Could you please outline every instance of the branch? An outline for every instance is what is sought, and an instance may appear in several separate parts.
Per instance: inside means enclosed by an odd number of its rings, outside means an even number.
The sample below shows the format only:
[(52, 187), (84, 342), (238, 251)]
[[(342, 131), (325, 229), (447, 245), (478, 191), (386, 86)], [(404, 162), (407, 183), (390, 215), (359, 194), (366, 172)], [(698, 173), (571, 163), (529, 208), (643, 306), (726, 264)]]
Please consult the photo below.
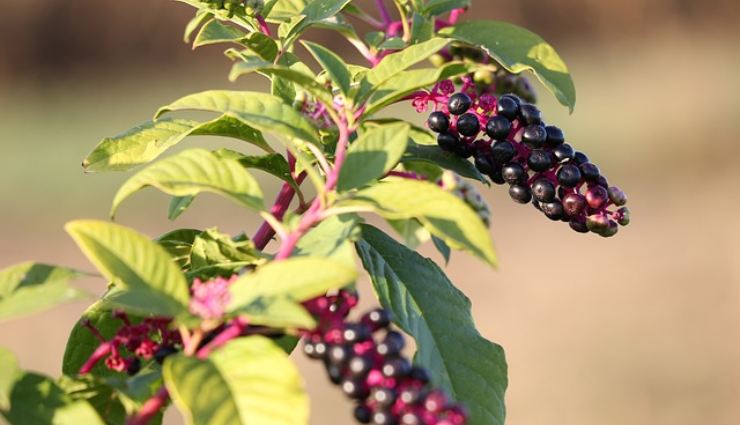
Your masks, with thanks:
[(140, 410), (133, 416), (127, 420), (126, 425), (147, 425), (152, 418), (162, 409), (169, 399), (169, 394), (166, 388), (163, 385), (156, 394), (145, 402)]

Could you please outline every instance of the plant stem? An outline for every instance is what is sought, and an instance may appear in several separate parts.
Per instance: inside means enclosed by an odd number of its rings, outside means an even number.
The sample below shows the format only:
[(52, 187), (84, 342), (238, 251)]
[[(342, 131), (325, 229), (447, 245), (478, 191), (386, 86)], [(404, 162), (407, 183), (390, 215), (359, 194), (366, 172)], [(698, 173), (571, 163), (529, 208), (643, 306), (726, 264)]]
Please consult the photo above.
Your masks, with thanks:
[(389, 12), (385, 5), (384, 0), (375, 0), (375, 3), (378, 9), (384, 24), (387, 26), (392, 20)]
[(268, 25), (264, 18), (261, 15), (257, 14), (256, 18), (259, 24), (260, 30), (261, 32), (270, 37), (272, 37), (272, 35)]
[(222, 346), (241, 335), (243, 331), (247, 328), (248, 324), (247, 320), (238, 316), (228, 327), (221, 332), (209, 343), (196, 352), (196, 357), (200, 359), (205, 359), (210, 355), (212, 351)]
[(127, 420), (126, 425), (146, 425), (164, 406), (169, 398), (169, 394), (166, 388), (162, 386), (157, 393), (143, 404), (141, 409), (133, 416)]

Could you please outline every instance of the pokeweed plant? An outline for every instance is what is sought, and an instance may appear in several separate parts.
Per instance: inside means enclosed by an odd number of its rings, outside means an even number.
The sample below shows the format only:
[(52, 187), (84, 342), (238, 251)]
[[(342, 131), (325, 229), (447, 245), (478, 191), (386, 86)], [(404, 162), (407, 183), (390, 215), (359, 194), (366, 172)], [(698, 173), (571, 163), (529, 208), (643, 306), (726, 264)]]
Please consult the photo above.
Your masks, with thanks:
[[(219, 43), (230, 44), (225, 54), (234, 61), (229, 79), (255, 73), (270, 80), (270, 93), (229, 90), (207, 91), (182, 97), (156, 112), (154, 119), (100, 143), (82, 163), (87, 172), (127, 171), (142, 166), (114, 195), (111, 218), (125, 199), (150, 186), (173, 197), (168, 214), (173, 221), (204, 191), (221, 195), (256, 213), (265, 221), (252, 237), (226, 235), (215, 229), (176, 229), (154, 239), (112, 222), (88, 220), (70, 222), (65, 228), (108, 285), (104, 296), (87, 309), (71, 332), (63, 360), (63, 378), (56, 380), (20, 369), (11, 352), (0, 350), (0, 414), (10, 424), (157, 424), (171, 401), (190, 424), (307, 424), (308, 401), (300, 376), (288, 356), (298, 346), (309, 358), (323, 361), (330, 381), (354, 401), (354, 416), (360, 424), (503, 425), (507, 368), (502, 348), (478, 334), (468, 300), (435, 263), (414, 250), (430, 240), (447, 261), (452, 250), (464, 250), (495, 267), (496, 259), (488, 227), (492, 215), (473, 183), (506, 184), (514, 201), (533, 204), (552, 220), (567, 222), (575, 231), (611, 236), (630, 221), (624, 193), (609, 183), (583, 153), (576, 152), (557, 127), (545, 124), (524, 71), (529, 71), (572, 111), (576, 93), (566, 66), (552, 47), (532, 32), (501, 21), (460, 21), (470, 0), (396, 0), (391, 7), (381, 0), (374, 1), (379, 13), (371, 15), (350, 0), (179, 0), (197, 9), (184, 35), (195, 47)], [(5, 320), (86, 296), (69, 283), (87, 273), (39, 263), (25, 263), (0, 271), (0, 319)], [(224, 136), (240, 140), (264, 151), (260, 156), (229, 150), (188, 149), (155, 162), (161, 154), (191, 136)], [(334, 32), (356, 48), (368, 64), (350, 64), (330, 49), (302, 38), (312, 27)], [(357, 303), (358, 256), (381, 307), (359, 315), (350, 314)], [(265, 171), (283, 182), (274, 204), (269, 208), (251, 170)], [(382, 114), (387, 106), (399, 103), (429, 114), (424, 127)], [(369, 213), (384, 218), (401, 242), (361, 219)], [(195, 110), (213, 114), (210, 120), (185, 119), (180, 113)], [(416, 341), (416, 354), (408, 359), (404, 333)], [(361, 37), (354, 26), (373, 28)]]

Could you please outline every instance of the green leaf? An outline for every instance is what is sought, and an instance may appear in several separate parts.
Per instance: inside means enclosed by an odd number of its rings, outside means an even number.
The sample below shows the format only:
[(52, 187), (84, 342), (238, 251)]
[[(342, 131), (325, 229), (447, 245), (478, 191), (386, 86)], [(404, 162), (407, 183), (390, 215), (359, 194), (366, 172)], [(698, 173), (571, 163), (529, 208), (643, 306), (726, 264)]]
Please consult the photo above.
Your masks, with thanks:
[(261, 59), (272, 62), (276, 59), (279, 52), (279, 49), (276, 42), (270, 37), (260, 32), (255, 32), (250, 34), (247, 38), (242, 41), (251, 51), (258, 55)]
[(305, 30), (311, 26), (316, 24), (339, 13), (352, 0), (313, 0), (307, 4), (305, 8), (300, 13), (300, 15), (292, 20), (288, 27), (289, 29), (286, 35), (282, 37), (285, 41), (284, 44), (289, 45)]
[(307, 41), (301, 42), (305, 47), (328, 74), (334, 83), (345, 97), (349, 97), (351, 85), (352, 77), (346, 63), (336, 54), (330, 50), (318, 44)]
[[(86, 375), (73, 378), (68, 376), (62, 376), (57, 382), (58, 384), (71, 399), (76, 401), (80, 400), (89, 403), (107, 425), (116, 425), (125, 423), (126, 417), (126, 409), (119, 396), (113, 388), (90, 375)], [(153, 425), (161, 422), (154, 421), (149, 422)]]
[(437, 250), (442, 256), (445, 261), (446, 266), (449, 262), (451, 257), (451, 250), (449, 246), (442, 240), (432, 235), (432, 240), (434, 245)]
[(36, 263), (26, 262), (0, 270), (0, 321), (36, 313), (50, 309), (59, 305), (89, 297), (86, 293), (69, 285), (71, 281), (84, 275), (83, 273), (67, 268)]
[(291, 82), (302, 88), (326, 105), (332, 106), (333, 98), (328, 89), (318, 82), (314, 76), (303, 72), (295, 68), (282, 67), (268, 62), (249, 61), (251, 62), (237, 62), (232, 68), (229, 77), (230, 81), (236, 81), (240, 76), (254, 72), (257, 72), (271, 76), (275, 76)]
[(336, 207), (353, 206), (368, 206), (374, 208), (377, 213), (387, 219), (402, 219), (417, 218), (432, 234), (441, 238), (453, 248), (467, 250), (495, 267), (497, 262), (489, 231), (473, 210), (462, 200), (432, 183), (415, 180), (393, 178), (359, 191), (356, 195), (339, 202)]
[(418, 351), (414, 360), (431, 373), (435, 384), (443, 387), (459, 402), (463, 403), (470, 411), (469, 425), (503, 425), (505, 416), (504, 395), (507, 385), (507, 366), (502, 348), (482, 337), (476, 329), (471, 313), (470, 300), (454, 286), (434, 262), (415, 253), (373, 227), (364, 225), (362, 229), (363, 239), (357, 243), (358, 252), (372, 280), (374, 288), (383, 307), (391, 311), (396, 324), (415, 339)]
[(76, 401), (69, 397), (55, 382), (48, 378), (34, 373), (25, 373), (15, 384), (11, 393), (10, 410), (4, 413), (5, 418), (13, 425), (104, 425), (104, 423), (90, 404), (85, 401)]
[(172, 317), (176, 317), (186, 313), (189, 300), (189, 288), (184, 276), (166, 250), (145, 236), (131, 229), (112, 223), (90, 220), (81, 220), (68, 223), (65, 228), (86, 256), (107, 279), (115, 284), (117, 291), (107, 296), (105, 300), (128, 311)]
[(12, 352), (4, 348), (0, 347), (0, 411), (5, 411), (9, 409), (10, 405), (10, 399), (13, 387), (19, 378), (23, 375), (16, 357)]
[(293, 17), (300, 14), (307, 4), (307, 0), (268, 0), (265, 4), (265, 8), (263, 11), (267, 21), (273, 23), (279, 23), (287, 21)]
[(410, 126), (404, 123), (399, 123), (383, 126), (379, 126), (363, 133), (358, 139), (351, 144), (348, 150), (345, 162), (340, 172), (338, 187), (338, 191), (345, 191), (363, 186), (374, 180), (382, 177), (395, 167), (406, 150)]
[(390, 104), (401, 100), (410, 94), (418, 90), (432, 85), (440, 81), (448, 79), (468, 73), (469, 69), (467, 65), (459, 63), (449, 63), (439, 68), (415, 69), (401, 72), (390, 79), (378, 87), (371, 97), (367, 105), (366, 116), (370, 116)]
[(423, 13), (428, 16), (438, 16), (456, 9), (468, 7), (470, 6), (471, 0), (431, 0), (424, 6)]
[(426, 41), (430, 39), (434, 36), (434, 24), (431, 19), (427, 19), (422, 15), (418, 13), (414, 13), (413, 16), (412, 21), (411, 44), (417, 44)]
[(439, 38), (435, 38), (419, 44), (413, 45), (399, 52), (394, 53), (387, 56), (375, 67), (368, 72), (361, 82), (357, 96), (357, 103), (362, 103), (379, 87), (401, 72), (422, 61), (443, 48), (449, 43), (449, 40)]
[(322, 257), (331, 259), (340, 262), (348, 267), (355, 267), (355, 257), (352, 243), (359, 237), (357, 224), (361, 221), (357, 215), (351, 214), (342, 214), (344, 215), (330, 217), (324, 220), (317, 226), (311, 230), (300, 240), (296, 246), (295, 256), (312, 257)]
[(166, 249), (181, 268), (187, 267), (190, 263), (190, 253), (195, 239), (201, 232), (200, 230), (192, 229), (177, 229), (160, 236), (156, 241), (159, 245)]
[(405, 154), (401, 160), (403, 163), (420, 161), (437, 165), (441, 167), (452, 171), (464, 177), (477, 180), (487, 184), (488, 182), (484, 176), (479, 172), (471, 162), (456, 155), (445, 151), (435, 145), (422, 145), (410, 143)]
[(441, 30), (441, 34), (474, 46), (480, 47), (508, 70), (514, 73), (519, 73), (526, 70), (532, 70), (537, 77), (556, 97), (562, 104), (569, 107), (572, 113), (576, 102), (576, 91), (567, 66), (552, 46), (546, 42), (539, 36), (525, 29), (509, 23), (494, 21), (471, 21)]
[(249, 155), (244, 155), (238, 152), (226, 149), (220, 149), (214, 153), (223, 158), (231, 158), (237, 160), (240, 164), (246, 168), (261, 170), (274, 176), (289, 184), (295, 190), (299, 193), (300, 189), (291, 172), (290, 166), (284, 156), (276, 153), (274, 154), (255, 156)]
[(220, 158), (212, 152), (202, 149), (191, 149), (177, 154), (151, 165), (138, 173), (125, 182), (116, 194), (111, 211), (112, 218), (123, 201), (136, 192), (146, 187), (154, 187), (170, 195), (177, 196), (194, 196), (203, 192), (212, 192), (229, 198), (238, 203), (254, 210), (260, 211), (264, 209), (262, 193), (257, 182), (239, 162), (228, 158)]
[(196, 196), (176, 196), (172, 198), (170, 203), (168, 207), (168, 219), (174, 221), (187, 210), (194, 201)]
[(204, 231), (196, 237), (193, 242), (190, 257), (190, 264), (193, 269), (216, 265), (238, 262), (242, 264), (254, 264), (260, 262), (262, 258), (259, 252), (255, 247), (253, 243), (245, 238), (233, 239), (227, 235), (219, 232), (217, 228), (212, 228)]
[(404, 219), (400, 220), (388, 220), (389, 223), (402, 239), (405, 245), (411, 249), (416, 249), (421, 245), (429, 240), (433, 237), (426, 228), (416, 219)]
[(353, 282), (357, 275), (355, 268), (334, 260), (317, 257), (297, 257), (270, 263), (259, 268), (255, 272), (243, 275), (231, 285), (230, 290), (232, 296), (227, 311), (237, 311), (258, 299), (269, 299), (273, 297), (283, 297), (296, 302), (301, 302), (324, 294), (332, 289), (339, 289)]
[(220, 90), (208, 91), (186, 96), (159, 110), (155, 117), (159, 117), (168, 112), (188, 110), (199, 110), (222, 113), (237, 119), (250, 126), (264, 132), (271, 132), (279, 136), (299, 139), (320, 144), (320, 138), (318, 132), (311, 122), (297, 111), (290, 105), (286, 104), (278, 97), (264, 93)]
[(308, 398), (304, 391), (299, 373), (284, 351), (269, 339), (257, 336), (234, 340), (204, 360), (179, 355), (168, 357), (165, 362), (163, 372), (165, 383), (174, 402), (185, 418), (188, 425), (303, 425), (308, 423)]
[(194, 49), (202, 46), (223, 43), (234, 42), (238, 42), (247, 36), (247, 34), (241, 30), (233, 26), (228, 25), (219, 20), (212, 19), (203, 26), (199, 32), (193, 44)]
[(377, 47), (381, 50), (398, 50), (402, 49), (406, 46), (406, 42), (400, 37), (393, 37), (385, 40)]
[(237, 119), (225, 115), (209, 122), (201, 123), (190, 120), (168, 118), (147, 122), (115, 137), (103, 139), (82, 163), (86, 172), (114, 171), (125, 171), (140, 165), (148, 163), (160, 156), (165, 151), (174, 146), (189, 136), (216, 136), (231, 137), (249, 142), (269, 152), (273, 152), (260, 132), (246, 125)]
[(192, 35), (197, 29), (210, 20), (213, 15), (206, 10), (199, 9), (201, 10), (197, 10), (195, 16), (187, 23), (184, 31), (183, 40), (186, 43), (190, 43)]

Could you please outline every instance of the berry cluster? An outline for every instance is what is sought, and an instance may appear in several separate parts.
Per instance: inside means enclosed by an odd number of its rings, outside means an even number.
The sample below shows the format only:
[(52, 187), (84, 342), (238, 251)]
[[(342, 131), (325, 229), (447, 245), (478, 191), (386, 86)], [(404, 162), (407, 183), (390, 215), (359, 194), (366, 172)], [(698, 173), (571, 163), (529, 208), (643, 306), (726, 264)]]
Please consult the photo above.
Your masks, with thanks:
[(550, 219), (568, 222), (575, 231), (585, 233), (590, 231), (605, 237), (616, 235), (619, 225), (627, 225), (630, 219), (626, 196), (619, 188), (609, 185), (597, 166), (590, 162), (587, 156), (566, 143), (564, 134), (558, 127), (546, 125), (538, 108), (521, 100), (517, 95), (509, 94), (497, 98), (489, 95), (477, 96), (466, 81), (462, 91), (451, 94), (449, 81), (436, 85), (432, 92), (419, 94), (414, 98), (414, 104), (419, 111), (429, 102), (433, 102), (436, 110), (428, 117), (427, 126), (438, 134), (437, 141), (441, 148), (465, 158), (474, 157), (476, 168), (497, 184), (509, 183), (509, 195), (519, 203), (532, 203)]
[(351, 309), (357, 304), (357, 295), (343, 290), (336, 295), (318, 298), (306, 303), (306, 307), (318, 320), (318, 327), (305, 335), (304, 352), (311, 358), (323, 361), (330, 379), (335, 384), (341, 386), (342, 391), (350, 398), (357, 401), (354, 413), (357, 422), (379, 425), (464, 425), (468, 418), (461, 407), (450, 403), (448, 398), (442, 391), (433, 389), (429, 382), (429, 377), (425, 370), (412, 365), (402, 354), (405, 343), (404, 335), (391, 329), (389, 313), (381, 308), (367, 313), (357, 322), (346, 321)]
[(132, 376), (139, 372), (143, 360), (155, 359), (160, 365), (166, 357), (179, 351), (182, 345), (179, 333), (169, 329), (172, 320), (168, 318), (148, 318), (137, 324), (132, 323), (124, 312), (114, 311), (112, 315), (122, 321), (122, 326), (110, 340), (106, 340), (99, 331), (87, 320), (83, 321), (82, 325), (89, 329), (96, 338), (100, 341), (100, 345), (79, 371), (80, 375), (89, 373), (98, 362), (104, 359), (104, 363), (107, 368), (117, 372), (125, 372)]

